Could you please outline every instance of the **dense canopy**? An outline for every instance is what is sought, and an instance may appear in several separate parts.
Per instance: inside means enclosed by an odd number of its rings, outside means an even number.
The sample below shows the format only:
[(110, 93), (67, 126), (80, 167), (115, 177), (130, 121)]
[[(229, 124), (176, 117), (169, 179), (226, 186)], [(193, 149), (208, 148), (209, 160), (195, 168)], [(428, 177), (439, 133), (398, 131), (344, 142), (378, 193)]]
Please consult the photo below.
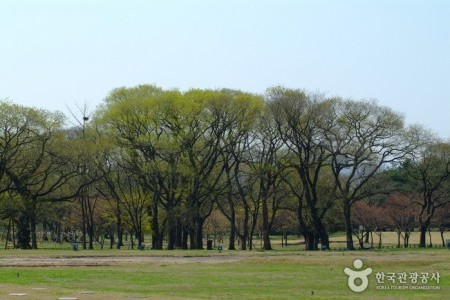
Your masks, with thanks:
[(449, 225), (449, 178), (450, 144), (440, 140), (419, 126), (405, 126), (401, 115), (372, 101), (330, 98), (303, 90), (273, 87), (262, 95), (227, 89), (217, 90), (164, 90), (152, 85), (113, 89), (89, 118), (84, 110), (76, 127), (66, 127), (64, 116), (59, 113), (21, 106), (7, 101), (0, 101), (0, 218), (6, 241), (21, 249), (38, 248), (38, 239), (83, 243), (83, 247), (92, 249), (96, 243), (103, 247), (106, 238), (112, 247), (122, 247), (124, 235), (131, 237), (132, 246), (141, 247), (147, 237), (151, 236), (153, 249), (203, 249), (205, 241), (220, 232), (229, 236), (229, 249), (236, 249), (236, 241), (242, 249), (253, 249), (253, 236), (262, 235), (264, 250), (272, 249), (270, 235), (276, 233), (296, 233), (304, 238), (306, 250), (329, 249), (329, 232), (346, 231), (347, 249), (354, 249), (354, 236), (361, 245), (369, 233), (389, 228), (397, 230), (404, 236), (416, 226), (421, 232), (421, 246), (426, 247), (425, 233), (432, 227), (444, 228)]

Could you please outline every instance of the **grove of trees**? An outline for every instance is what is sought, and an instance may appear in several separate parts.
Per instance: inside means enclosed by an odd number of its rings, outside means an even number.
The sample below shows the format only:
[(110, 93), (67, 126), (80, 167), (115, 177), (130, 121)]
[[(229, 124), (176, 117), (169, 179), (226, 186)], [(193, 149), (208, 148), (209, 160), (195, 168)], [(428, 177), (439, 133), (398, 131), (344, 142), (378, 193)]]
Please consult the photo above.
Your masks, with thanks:
[(146, 235), (151, 237), (152, 249), (203, 249), (206, 236), (217, 233), (217, 215), (226, 220), (229, 249), (254, 249), (253, 237), (261, 234), (264, 250), (272, 250), (270, 234), (288, 232), (302, 235), (306, 250), (329, 249), (329, 234), (336, 231), (346, 231), (346, 249), (355, 249), (354, 237), (361, 247), (377, 234), (380, 246), (383, 230), (396, 230), (399, 244), (408, 245), (410, 233), (417, 228), (420, 232), (420, 247), (427, 247), (427, 234), (431, 228), (439, 229), (444, 243), (443, 232), (450, 227), (450, 143), (440, 139), (420, 126), (406, 126), (401, 115), (373, 101), (356, 101), (278, 86), (270, 88), (262, 95), (227, 89), (217, 90), (164, 90), (154, 85), (141, 85), (136, 87), (113, 89), (91, 115), (82, 110), (77, 125), (68, 126), (65, 116), (59, 113), (14, 104), (6, 100), (0, 102), (0, 223), (6, 243), (22, 249), (38, 248), (38, 238), (60, 242), (81, 242), (83, 249), (93, 249), (95, 244), (104, 247), (106, 237), (110, 242), (109, 247), (121, 248), (127, 238), (135, 248), (144, 245)]

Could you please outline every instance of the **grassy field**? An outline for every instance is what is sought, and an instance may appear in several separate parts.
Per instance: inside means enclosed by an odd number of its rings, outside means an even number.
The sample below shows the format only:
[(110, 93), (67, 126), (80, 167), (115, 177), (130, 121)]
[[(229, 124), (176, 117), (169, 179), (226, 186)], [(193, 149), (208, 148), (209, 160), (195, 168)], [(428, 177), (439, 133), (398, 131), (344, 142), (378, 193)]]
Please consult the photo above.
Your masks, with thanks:
[[(344, 233), (340, 232), (338, 233), (330, 234), (330, 246), (332, 250), (341, 250), (345, 249), (346, 245)], [(383, 232), (381, 236), (382, 238), (382, 247), (387, 248), (395, 248), (397, 244), (398, 235), (394, 232)], [(71, 250), (72, 246), (71, 244), (67, 243), (39, 242), (39, 249), (48, 249)], [(291, 234), (288, 238), (288, 250), (303, 250), (303, 238)], [(434, 246), (442, 247), (442, 240), (439, 232), (433, 231), (435, 232), (431, 232), (431, 239)], [(412, 232), (409, 241), (411, 248), (418, 247), (419, 241), (419, 232)], [(282, 249), (281, 244), (281, 236), (272, 236), (271, 239), (273, 248), (281, 250)], [(262, 248), (262, 241), (255, 237), (253, 243), (256, 250)], [(376, 249), (378, 246), (379, 236), (373, 232), (373, 244)], [(450, 240), (450, 231), (444, 233), (444, 240)], [(122, 249), (130, 249), (131, 247), (129, 242), (125, 241), (125, 245)], [(226, 248), (228, 245), (228, 239), (224, 238), (222, 245)], [(358, 242), (355, 236), (354, 241), (355, 247), (358, 247)], [(8, 249), (12, 249), (13, 247), (10, 241), (8, 244)], [(109, 248), (109, 244), (105, 243), (104, 248), (105, 249)], [(0, 246), (5, 245), (5, 241), (0, 241)], [(96, 249), (101, 247), (97, 244), (93, 244)], [(146, 236), (147, 241), (151, 240), (151, 236)], [(429, 236), (427, 233), (427, 244), (429, 244)], [(403, 248), (403, 239), (401, 239), (401, 244)]]
[[(0, 299), (13, 299), (12, 293), (26, 293), (25, 299), (57, 299), (61, 297), (72, 297), (80, 299), (245, 299), (400, 299), (447, 299), (450, 289), (450, 251), (444, 248), (438, 249), (405, 249), (358, 251), (332, 251), (308, 252), (296, 250), (285, 250), (244, 252), (240, 251), (167, 251), (95, 250), (87, 251), (49, 250), (20, 251), (16, 250), (0, 251)], [(375, 273), (439, 273), (440, 277), (439, 283), (429, 280), (426, 286), (439, 287), (439, 290), (385, 290), (386, 287), (400, 284), (377, 284)], [(352, 292), (348, 287), (344, 267), (351, 267), (355, 258), (363, 259), (364, 268), (369, 267), (374, 270), (369, 277), (369, 287), (362, 293)], [(421, 283), (415, 284), (409, 282), (406, 286), (425, 286)]]
[[(381, 235), (382, 243), (382, 247), (391, 248), (396, 247), (398, 242), (398, 238), (397, 233), (393, 232), (383, 232)], [(346, 247), (345, 236), (343, 233), (337, 233), (330, 236), (330, 247), (333, 249), (343, 249)], [(420, 235), (418, 231), (411, 232), (409, 243), (411, 248), (418, 247), (419, 243)], [(442, 240), (439, 232), (433, 231), (435, 232), (431, 232), (431, 240), (434, 246), (442, 246)], [(373, 241), (374, 247), (378, 247), (379, 236), (373, 232)], [(302, 241), (296, 237), (290, 237), (289, 242), (294, 245), (299, 243)], [(275, 246), (281, 245), (281, 238), (277, 239), (273, 239)], [(450, 239), (450, 232), (444, 232), (444, 240)], [(357, 238), (353, 237), (355, 247), (358, 247), (358, 243)], [(427, 233), (426, 241), (429, 245), (429, 236)], [(403, 238), (401, 238), (401, 245), (403, 248)]]

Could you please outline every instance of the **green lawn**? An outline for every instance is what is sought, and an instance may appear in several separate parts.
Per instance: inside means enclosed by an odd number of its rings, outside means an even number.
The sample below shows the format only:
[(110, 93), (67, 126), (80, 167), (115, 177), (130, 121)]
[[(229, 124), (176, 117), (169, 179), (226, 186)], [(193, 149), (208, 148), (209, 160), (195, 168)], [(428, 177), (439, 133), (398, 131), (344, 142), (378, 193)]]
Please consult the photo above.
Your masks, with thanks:
[[(104, 257), (135, 257), (136, 261), (114, 265), (96, 266), (76, 266), (26, 267), (9, 266), (0, 268), (0, 299), (14, 298), (10, 293), (27, 293), (26, 299), (57, 299), (64, 296), (76, 297), (80, 299), (128, 299), (132, 298), (165, 299), (356, 299), (421, 299), (425, 298), (440, 299), (446, 298), (450, 291), (450, 251), (446, 249), (419, 249), (395, 250), (386, 251), (353, 251), (310, 252), (300, 251), (235, 252), (227, 251), (220, 253), (213, 251), (129, 251), (125, 250), (81, 251), (42, 250), (32, 251), (0, 251), (0, 261), (8, 261), (11, 257), (26, 260), (32, 258), (53, 258), (57, 260), (63, 258)], [(438, 285), (441, 290), (378, 290), (375, 276), (377, 272), (440, 273), (440, 283), (433, 282), (428, 285)], [(351, 267), (355, 258), (361, 258), (364, 262), (364, 267), (371, 267), (374, 271), (369, 277), (369, 288), (360, 294), (350, 291), (347, 285), (347, 277), (343, 271), (345, 267)], [(139, 257), (153, 257), (150, 261), (140, 262)]]

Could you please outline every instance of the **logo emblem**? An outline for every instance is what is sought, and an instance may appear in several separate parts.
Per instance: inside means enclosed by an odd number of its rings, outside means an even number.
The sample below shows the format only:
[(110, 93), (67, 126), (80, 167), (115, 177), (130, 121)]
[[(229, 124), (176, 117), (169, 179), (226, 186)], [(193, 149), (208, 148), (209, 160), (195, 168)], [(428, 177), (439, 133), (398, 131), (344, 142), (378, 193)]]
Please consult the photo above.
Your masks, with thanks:
[[(348, 275), (348, 285), (351, 290), (358, 293), (363, 291), (367, 289), (368, 285), (368, 274), (369, 276), (372, 272), (372, 268), (367, 268), (363, 270), (362, 271), (363, 264), (362, 260), (358, 259), (356, 259), (353, 263), (354, 268), (358, 270), (353, 270), (350, 268), (345, 268), (344, 271), (345, 274)], [(361, 282), (358, 286), (356, 282), (356, 281), (358, 278)]]

